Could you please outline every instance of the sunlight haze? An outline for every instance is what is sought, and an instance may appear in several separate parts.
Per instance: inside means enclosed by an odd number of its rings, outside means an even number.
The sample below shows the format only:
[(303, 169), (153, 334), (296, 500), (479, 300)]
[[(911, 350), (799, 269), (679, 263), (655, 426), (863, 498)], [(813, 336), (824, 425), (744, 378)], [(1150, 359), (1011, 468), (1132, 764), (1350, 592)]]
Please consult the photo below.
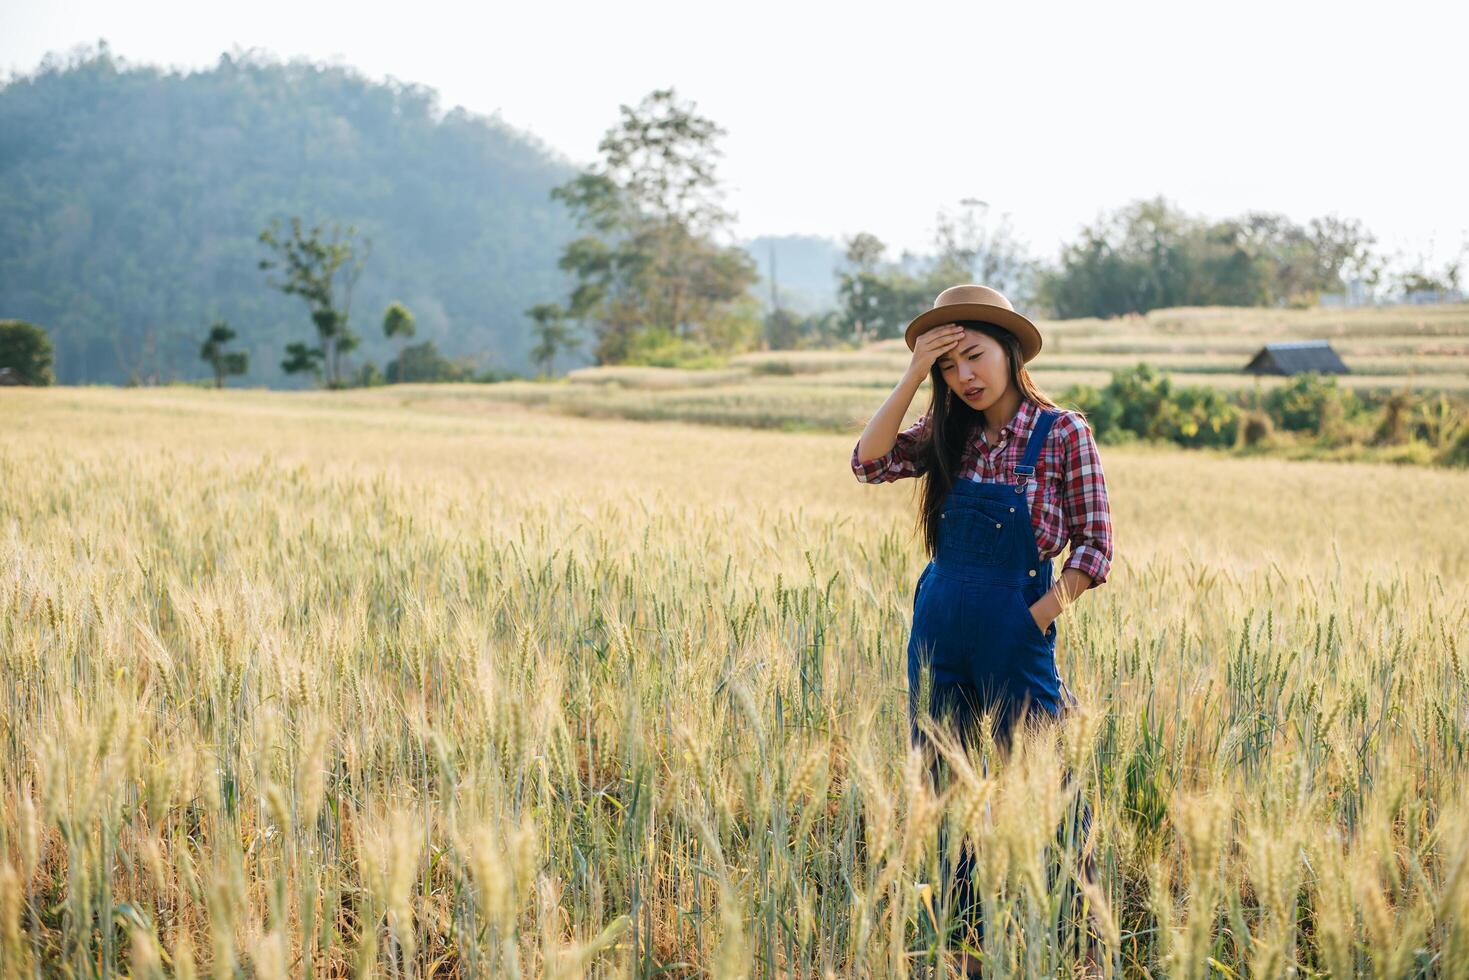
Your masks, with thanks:
[(1386, 253), (1440, 262), (1453, 256), (1469, 236), (1462, 156), (1462, 44), (1469, 18), (1462, 5), (1407, 3), (1391, 7), (1338, 4), (916, 4), (886, 5), (748, 3), (711, 10), (672, 3), (468, 6), (434, 1), (388, 8), (344, 3), (290, 4), (269, 0), (242, 6), (149, 2), (122, 5), (86, 2), (8, 4), (0, 20), (0, 67), (10, 74), (33, 71), (43, 56), (104, 38), (122, 59), (188, 69), (208, 67), (233, 47), (352, 65), (371, 78), (392, 77), (437, 88), (445, 110), (457, 104), (526, 130), (578, 164), (590, 164), (621, 103), (633, 104), (653, 88), (670, 86), (727, 130), (720, 172), (739, 235), (875, 233), (896, 251), (927, 251), (937, 209), (974, 196), (1004, 214), (1035, 255), (1048, 258), (1086, 222), (1135, 198), (1163, 194), (1183, 209), (1217, 219), (1251, 210), (1281, 211), (1299, 222), (1331, 212), (1365, 221)]

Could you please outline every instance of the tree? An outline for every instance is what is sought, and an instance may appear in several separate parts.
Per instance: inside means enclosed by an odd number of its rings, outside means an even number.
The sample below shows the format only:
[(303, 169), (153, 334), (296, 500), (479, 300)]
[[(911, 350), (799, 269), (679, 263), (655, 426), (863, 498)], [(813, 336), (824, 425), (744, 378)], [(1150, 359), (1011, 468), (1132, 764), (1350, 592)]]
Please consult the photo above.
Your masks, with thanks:
[(801, 318), (791, 311), (777, 307), (766, 313), (763, 324), (763, 334), (768, 350), (797, 350), (801, 341)]
[[(969, 282), (988, 285), (1001, 291), (1020, 309), (1030, 305), (1037, 266), (1010, 230), (1008, 215), (992, 226), (987, 219), (988, 204), (972, 198), (961, 199), (958, 211), (941, 210), (938, 214), (932, 258), (920, 259), (905, 252), (899, 262), (885, 261), (886, 245), (874, 235), (862, 231), (846, 241), (845, 268), (838, 270), (839, 330), (855, 343), (901, 336), (904, 328), (917, 313), (930, 307), (935, 296), (952, 285)], [(816, 335), (830, 331), (825, 324), (811, 324)]]
[(416, 324), (413, 315), (403, 304), (395, 301), (388, 306), (385, 312), (383, 322), (383, 331), (385, 336), (390, 339), (395, 337), (410, 338), (414, 337), (416, 332)]
[(916, 313), (931, 306), (933, 297), (945, 287), (934, 288), (931, 282), (908, 273), (901, 266), (882, 261), (887, 247), (875, 236), (862, 231), (848, 240), (846, 255), (847, 268), (838, 273), (841, 330), (853, 341), (860, 344), (870, 340), (897, 337)]
[(714, 174), (715, 140), (725, 131), (681, 103), (671, 88), (652, 91), (637, 107), (622, 105), (619, 125), (607, 131), (598, 147), (605, 159), (550, 192), (553, 199), (564, 201), (586, 234), (568, 243), (558, 264), (576, 279), (565, 314), (594, 328), (597, 339), (596, 357), (605, 364), (626, 358), (642, 331), (663, 331), (679, 339), (698, 340), (758, 278), (753, 259), (739, 247), (717, 245), (715, 239), (734, 216), (718, 203), (721, 196)]
[(1030, 306), (1037, 265), (1026, 253), (1024, 246), (1013, 234), (1008, 214), (992, 227), (988, 220), (988, 203), (972, 198), (961, 199), (958, 211), (940, 210), (936, 220), (935, 243), (937, 255), (933, 274), (936, 281), (942, 283), (935, 294), (950, 285), (966, 282), (983, 284), (1001, 291), (1019, 309)]
[(567, 322), (567, 311), (557, 303), (540, 303), (524, 311), (533, 320), (532, 333), (537, 342), (530, 355), (534, 363), (540, 366), (544, 373), (551, 373), (556, 355), (561, 349), (570, 352), (580, 346), (582, 340)]
[(1039, 296), (1053, 316), (1110, 316), (1182, 305), (1308, 305), (1322, 292), (1342, 290), (1349, 277), (1373, 285), (1380, 274), (1380, 263), (1372, 248), (1374, 240), (1357, 221), (1327, 216), (1300, 226), (1281, 214), (1255, 212), (1213, 223), (1184, 213), (1160, 198), (1133, 202), (1083, 229), (1080, 239), (1064, 248), (1059, 266), (1041, 276)]
[(286, 350), (287, 357), (281, 363), (282, 370), (288, 374), (309, 372), (319, 380), (321, 376), (324, 353), (320, 347), (312, 347), (303, 342), (292, 342), (287, 345)]
[(0, 368), (9, 368), (27, 385), (45, 386), (53, 384), (53, 348), (47, 332), (39, 326), (20, 320), (0, 320)]
[(224, 320), (213, 323), (207, 338), (200, 348), (200, 358), (210, 364), (215, 376), (216, 388), (223, 388), (226, 375), (243, 375), (248, 369), (248, 353), (244, 351), (225, 351), (223, 347), (238, 335)]
[(427, 340), (421, 343), (404, 347), (398, 357), (388, 363), (385, 374), (389, 383), (419, 382), (444, 382), (468, 380), (473, 372), (469, 365), (450, 361), (439, 352), (432, 340)]
[(329, 233), (318, 224), (303, 234), (300, 218), (291, 217), (289, 237), (283, 237), (279, 219), (274, 219), (258, 238), (273, 251), (274, 257), (259, 260), (261, 270), (280, 269), (282, 277), (269, 283), (285, 294), (301, 296), (308, 305), (318, 341), (314, 348), (297, 342), (287, 345), (287, 358), (280, 366), (288, 373), (310, 371), (319, 378), (324, 368), (329, 388), (342, 387), (342, 358), (360, 344), (360, 337), (351, 331), (349, 321), (352, 291), (371, 250), (370, 239), (364, 239), (359, 256), (355, 228), (332, 225)]
[(1455, 257), (1446, 261), (1440, 269), (1431, 268), (1426, 257), (1420, 254), (1413, 265), (1396, 271), (1391, 277), (1392, 285), (1405, 299), (1416, 293), (1439, 293), (1442, 300), (1453, 301), (1459, 294), (1464, 265), (1469, 256), (1469, 240), (1466, 240)]

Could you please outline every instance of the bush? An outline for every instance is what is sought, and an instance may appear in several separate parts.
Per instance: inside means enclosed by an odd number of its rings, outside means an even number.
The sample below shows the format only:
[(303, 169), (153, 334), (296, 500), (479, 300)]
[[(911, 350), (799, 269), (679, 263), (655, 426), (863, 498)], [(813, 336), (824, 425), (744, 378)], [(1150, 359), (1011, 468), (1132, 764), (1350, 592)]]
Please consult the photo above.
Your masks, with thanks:
[(1353, 392), (1339, 388), (1334, 377), (1308, 372), (1293, 377), (1288, 383), (1267, 393), (1264, 400), (1266, 409), (1280, 428), (1291, 431), (1307, 431), (1317, 435), (1331, 435), (1339, 432), (1345, 420), (1361, 409)]
[(1187, 386), (1174, 391), (1156, 424), (1165, 438), (1184, 446), (1229, 447), (1236, 442), (1242, 412), (1222, 391), (1204, 386)]
[(1449, 466), (1469, 467), (1469, 428), (1465, 428), (1443, 454), (1441, 460)]
[(477, 383), (497, 383), (514, 380), (523, 379), (526, 375), (507, 368), (487, 367), (474, 376), (471, 380)]
[(1242, 410), (1222, 392), (1206, 386), (1191, 386), (1174, 389), (1169, 379), (1147, 364), (1140, 363), (1136, 367), (1114, 372), (1110, 382), (1102, 392), (1084, 384), (1067, 388), (1063, 399), (1086, 415), (1100, 442), (1115, 444), (1132, 438), (1169, 441), (1186, 446), (1230, 446), (1236, 441)]
[(693, 369), (724, 366), (725, 359), (710, 349), (708, 345), (700, 341), (676, 336), (669, 330), (662, 328), (648, 328), (636, 334), (628, 344), (627, 356), (618, 363), (628, 365)]
[(1373, 435), (1372, 442), (1376, 445), (1401, 445), (1409, 441), (1412, 436), (1409, 429), (1409, 421), (1413, 406), (1411, 393), (1404, 391), (1396, 391), (1389, 395), (1383, 403), (1381, 413), (1381, 419)]
[(1243, 445), (1249, 447), (1255, 447), (1267, 445), (1274, 437), (1274, 423), (1266, 412), (1258, 410), (1250, 410), (1243, 415), (1240, 435)]
[(1105, 396), (1103, 392), (1089, 385), (1080, 384), (1071, 386), (1062, 393), (1061, 402), (1085, 415), (1096, 438), (1100, 443), (1111, 444), (1125, 440), (1131, 436), (1120, 427), (1116, 402)]
[(367, 387), (380, 386), (387, 383), (385, 377), (374, 362), (367, 362), (361, 366), (351, 379), (351, 387)]
[(43, 328), (21, 320), (0, 320), (0, 368), (11, 368), (24, 384), (41, 386), (54, 384), (53, 365), (53, 348), (49, 337)]
[(1117, 427), (1146, 439), (1167, 438), (1167, 428), (1163, 418), (1171, 396), (1170, 380), (1145, 363), (1140, 363), (1135, 367), (1114, 372), (1110, 382), (1102, 394), (1105, 401), (1111, 402)]
[(1314, 446), (1302, 448), (1317, 458), (1358, 458), (1369, 435), (1376, 447), (1370, 458), (1388, 462), (1469, 465), (1469, 414), (1462, 399), (1441, 394), (1420, 397), (1403, 390), (1382, 397), (1339, 388), (1335, 378), (1301, 374), (1266, 395), (1230, 393), (1208, 386), (1173, 387), (1168, 378), (1143, 362), (1134, 367), (1114, 372), (1105, 389), (1073, 384), (1064, 391), (1061, 402), (1086, 414), (1099, 442), (1115, 445), (1134, 440), (1165, 440), (1184, 447), (1259, 448), (1275, 442), (1276, 428), (1314, 435)]
[(419, 344), (404, 347), (398, 357), (388, 363), (386, 370), (387, 381), (391, 383), (420, 382), (452, 382), (469, 380), (473, 374), (473, 369), (470, 365), (446, 359), (438, 350), (432, 340), (427, 340)]

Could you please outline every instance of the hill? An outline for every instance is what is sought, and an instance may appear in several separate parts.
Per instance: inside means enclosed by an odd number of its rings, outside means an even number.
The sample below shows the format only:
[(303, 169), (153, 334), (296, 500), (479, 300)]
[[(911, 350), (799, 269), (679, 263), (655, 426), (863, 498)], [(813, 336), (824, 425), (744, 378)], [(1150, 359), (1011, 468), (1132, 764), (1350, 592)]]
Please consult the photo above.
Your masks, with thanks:
[(0, 315), (30, 320), (47, 328), (56, 346), (58, 382), (122, 382), (131, 374), (194, 377), (204, 374), (196, 352), (209, 321), (222, 316), (235, 326), (252, 357), (246, 384), (293, 384), (278, 371), (283, 345), (312, 332), (303, 303), (271, 291), (256, 264), (263, 252), (255, 237), (274, 215), (354, 224), (375, 243), (352, 304), (353, 326), (366, 340), (361, 357), (382, 361), (392, 352), (378, 327), (386, 303), (400, 299), (417, 315), (420, 333), (451, 355), (479, 355), (485, 365), (526, 366), (526, 306), (565, 293), (556, 258), (575, 230), (562, 205), (547, 194), (577, 169), (533, 136), (457, 107), (443, 112), (434, 91), (414, 84), (370, 81), (351, 68), (274, 60), (252, 53), (223, 54), (210, 70), (183, 72), (127, 64), (102, 45), (63, 59), (49, 58), (34, 73), (10, 79), (0, 90)]
[(766, 235), (743, 241), (741, 245), (754, 259), (762, 282), (761, 299), (768, 301), (770, 293), (769, 284), (773, 272), (782, 306), (801, 314), (812, 314), (835, 308), (839, 305), (838, 274), (844, 263), (845, 248), (841, 242), (824, 236), (810, 235)]

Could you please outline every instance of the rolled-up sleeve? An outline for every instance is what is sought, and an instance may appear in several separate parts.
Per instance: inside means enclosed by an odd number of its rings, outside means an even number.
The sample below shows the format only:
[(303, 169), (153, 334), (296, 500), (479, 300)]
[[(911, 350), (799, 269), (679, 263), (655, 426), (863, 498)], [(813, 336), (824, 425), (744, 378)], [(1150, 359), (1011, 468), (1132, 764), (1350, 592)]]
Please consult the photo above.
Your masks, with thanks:
[(859, 459), (860, 436), (851, 453), (851, 466), (856, 478), (862, 483), (877, 483), (890, 482), (901, 478), (921, 476), (927, 469), (927, 444), (930, 416), (925, 413), (912, 425), (897, 434), (894, 445), (888, 452), (874, 459), (864, 461)]
[(1099, 453), (1090, 427), (1081, 416), (1071, 415), (1065, 436), (1065, 477), (1063, 483), (1062, 508), (1070, 551), (1062, 569), (1076, 568), (1092, 578), (1092, 589), (1105, 581), (1111, 567), (1113, 552), (1113, 531), (1106, 485)]

